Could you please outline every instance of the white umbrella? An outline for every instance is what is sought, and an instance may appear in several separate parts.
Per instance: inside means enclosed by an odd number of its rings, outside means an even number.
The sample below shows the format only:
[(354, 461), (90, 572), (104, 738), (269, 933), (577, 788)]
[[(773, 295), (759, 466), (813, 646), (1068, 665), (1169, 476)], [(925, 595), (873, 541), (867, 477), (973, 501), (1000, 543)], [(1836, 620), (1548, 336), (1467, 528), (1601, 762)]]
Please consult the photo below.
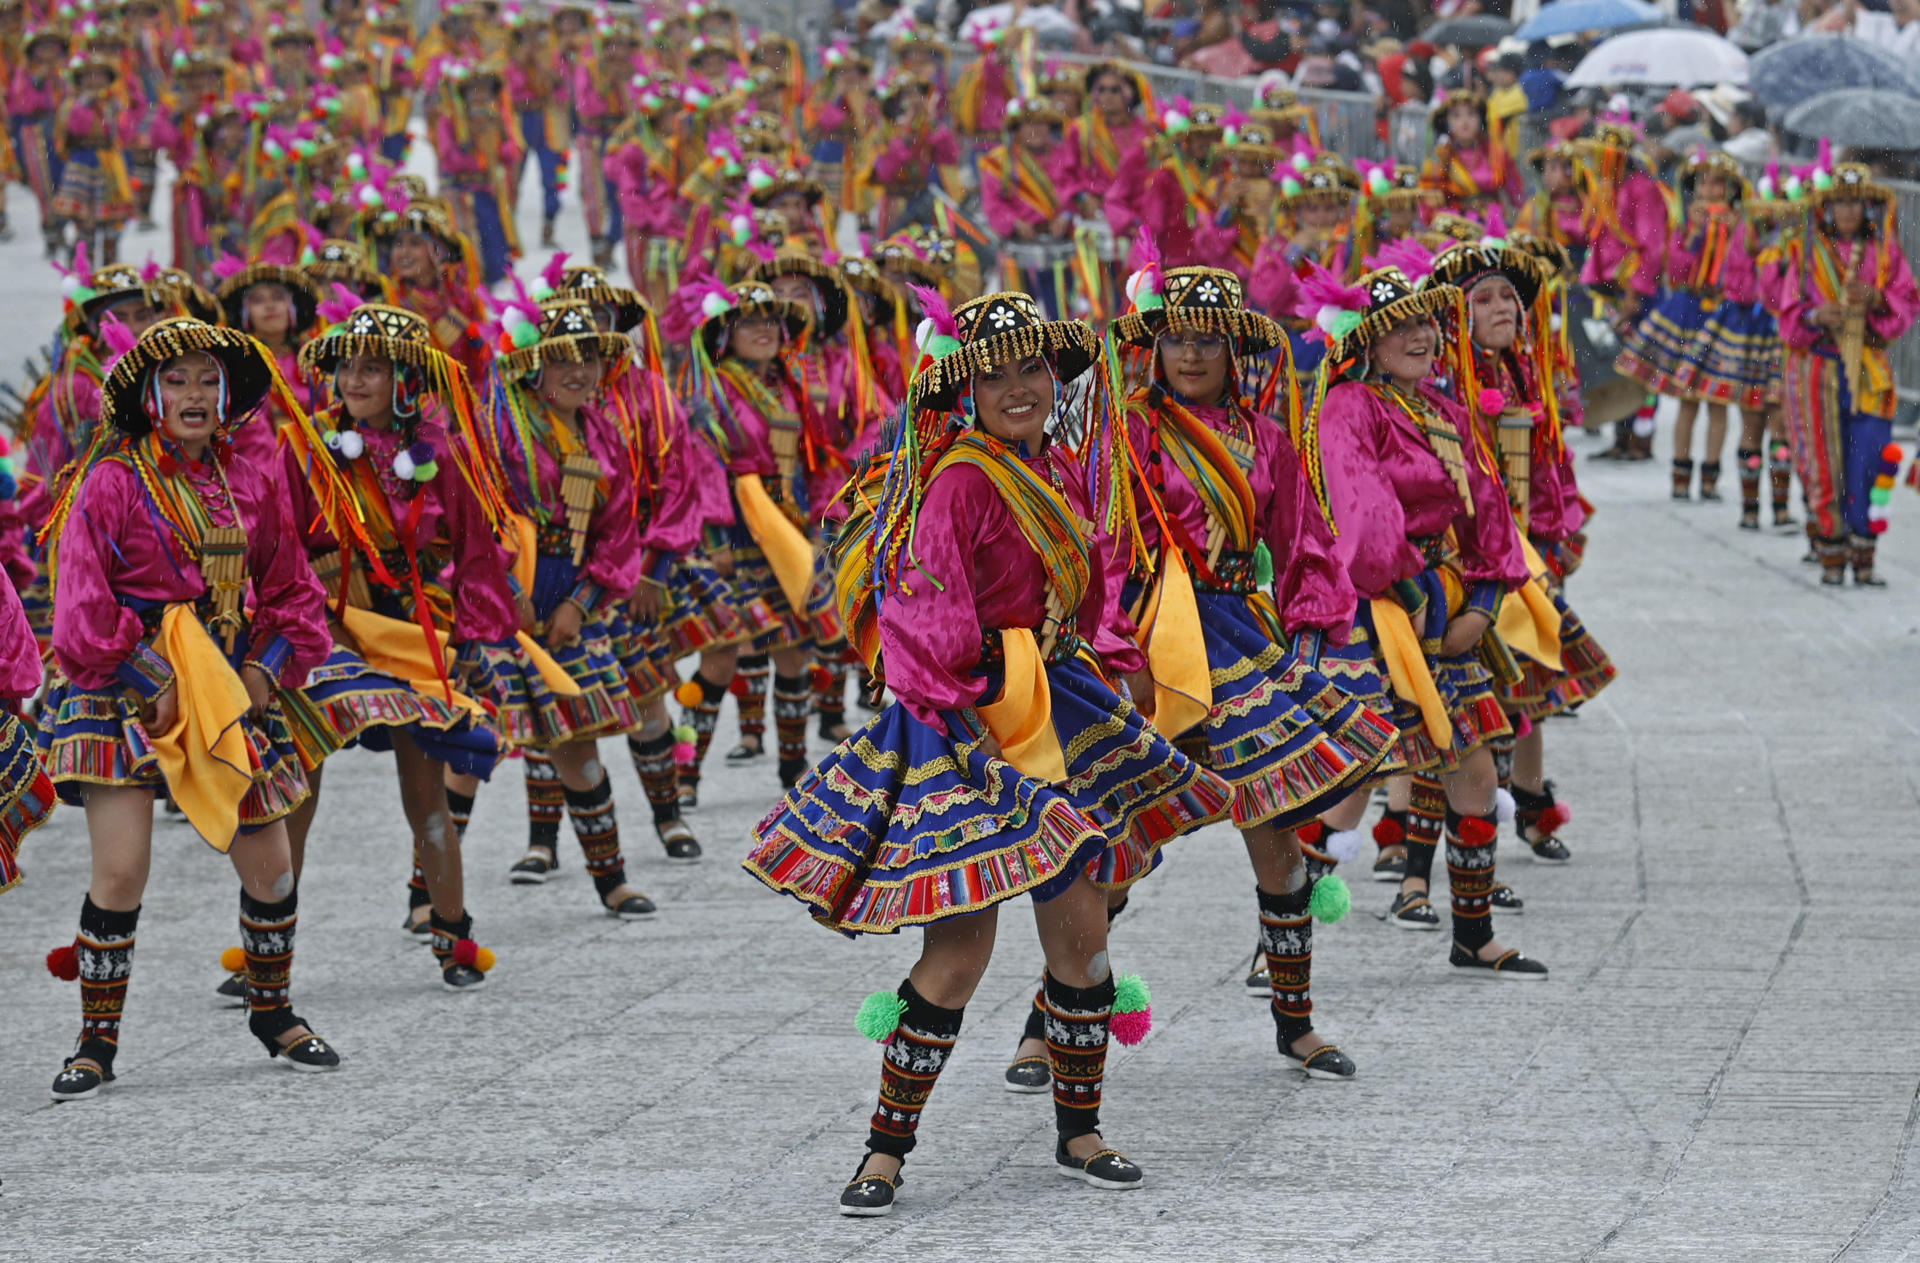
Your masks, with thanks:
[(1626, 85), (1687, 86), (1697, 84), (1745, 84), (1748, 79), (1748, 56), (1730, 41), (1705, 30), (1678, 28), (1658, 28), (1631, 32), (1608, 39), (1593, 50), (1571, 74), (1564, 85), (1571, 88)]

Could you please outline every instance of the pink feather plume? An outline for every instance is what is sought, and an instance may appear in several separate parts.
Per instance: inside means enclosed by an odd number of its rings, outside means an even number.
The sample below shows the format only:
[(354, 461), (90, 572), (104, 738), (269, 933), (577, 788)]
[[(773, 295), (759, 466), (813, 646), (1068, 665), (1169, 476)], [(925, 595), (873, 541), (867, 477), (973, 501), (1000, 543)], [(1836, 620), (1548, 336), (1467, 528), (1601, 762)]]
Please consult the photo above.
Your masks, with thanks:
[(231, 253), (225, 253), (213, 264), (212, 271), (214, 276), (223, 281), (244, 270), (246, 266), (244, 259)]
[(108, 351), (107, 364), (109, 368), (136, 345), (138, 339), (128, 326), (109, 311), (100, 322), (100, 333), (102, 341)]
[(1369, 268), (1386, 267), (1398, 267), (1409, 279), (1417, 282), (1431, 273), (1434, 255), (1423, 245), (1413, 238), (1403, 238), (1382, 245), (1377, 253), (1366, 261)]
[(562, 251), (555, 253), (548, 262), (541, 273), (541, 279), (549, 289), (557, 291), (561, 288), (567, 261), (570, 256), (568, 252)]
[(344, 285), (336, 281), (332, 285), (332, 297), (318, 304), (317, 311), (320, 318), (330, 326), (345, 319), (361, 302), (360, 298)]
[(937, 290), (909, 282), (909, 288), (920, 302), (924, 318), (932, 322), (935, 333), (957, 338), (958, 330), (952, 312), (943, 296)]
[(1508, 233), (1508, 227), (1504, 219), (1504, 214), (1498, 202), (1492, 202), (1483, 217), (1483, 222), (1486, 236), (1504, 239)]
[(1323, 308), (1335, 307), (1353, 311), (1365, 311), (1369, 304), (1368, 292), (1364, 287), (1344, 285), (1338, 278), (1319, 264), (1307, 260), (1305, 272), (1300, 276), (1294, 314), (1310, 320), (1315, 319)]

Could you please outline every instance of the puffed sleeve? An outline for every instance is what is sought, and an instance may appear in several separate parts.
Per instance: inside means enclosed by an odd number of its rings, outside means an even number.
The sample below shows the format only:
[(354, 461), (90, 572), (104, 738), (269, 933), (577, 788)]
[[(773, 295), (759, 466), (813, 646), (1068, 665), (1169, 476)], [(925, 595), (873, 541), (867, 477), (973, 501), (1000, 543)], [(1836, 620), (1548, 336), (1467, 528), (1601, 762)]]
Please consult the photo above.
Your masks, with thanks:
[(589, 448), (603, 470), (605, 498), (589, 518), (583, 570), (572, 597), (586, 611), (594, 612), (608, 595), (622, 600), (639, 582), (640, 543), (633, 505), (633, 475), (626, 462), (620, 437), (612, 431), (612, 423), (596, 411), (583, 413)]
[(653, 412), (656, 402), (666, 405), (668, 415), (664, 418), (665, 448), (659, 458), (659, 477), (639, 532), (639, 542), (644, 551), (641, 573), (658, 580), (677, 557), (697, 547), (704, 527), (711, 522), (732, 523), (732, 511), (724, 470), (710, 448), (696, 440), (686, 419), (662, 384), (656, 393), (642, 384), (635, 391), (640, 406), (636, 413), (643, 443), (652, 444), (657, 428)]
[(1322, 404), (1318, 429), (1327, 492), (1336, 530), (1335, 551), (1359, 597), (1379, 598), (1395, 580), (1410, 577), (1423, 569), (1421, 554), (1406, 538), (1404, 511), (1384, 470), (1384, 421), (1368, 388), (1360, 383), (1343, 383), (1330, 389)]
[(1811, 349), (1827, 337), (1827, 331), (1811, 322), (1812, 312), (1823, 303), (1817, 294), (1803, 279), (1800, 255), (1793, 253), (1784, 258), (1781, 278), (1777, 291), (1777, 327), (1782, 340), (1789, 346), (1803, 351)]
[(1672, 234), (1668, 244), (1665, 263), (1665, 272), (1668, 283), (1673, 286), (1684, 286), (1691, 283), (1699, 255), (1704, 233), (1696, 229), (1692, 223), (1685, 223)]
[[(1006, 195), (1003, 178), (983, 171), (980, 179), (979, 192), (981, 208), (989, 228), (999, 237), (1008, 238), (1013, 235), (1016, 227), (1023, 221), (1025, 208)], [(1006, 171), (1012, 160), (1003, 148), (994, 152), (1000, 157), (1002, 171)]]
[(1298, 288), (1298, 279), (1293, 270), (1287, 239), (1276, 234), (1265, 239), (1258, 250), (1246, 288), (1247, 300), (1250, 307), (1276, 319), (1291, 317)]
[(1639, 264), (1632, 280), (1632, 289), (1644, 296), (1651, 296), (1657, 292), (1663, 268), (1664, 247), (1667, 235), (1668, 207), (1659, 183), (1643, 174), (1628, 182), (1626, 187), (1631, 193), (1627, 230), (1637, 243), (1640, 251)]
[(1258, 529), (1274, 560), (1274, 595), (1284, 629), (1291, 635), (1308, 628), (1324, 631), (1334, 645), (1344, 644), (1355, 613), (1356, 597), (1353, 584), (1337, 553), (1335, 538), (1311, 490), (1294, 449), (1276, 425), (1261, 426), (1273, 488)]
[(11, 582), (0, 582), (0, 697), (19, 698), (32, 696), (38, 689), (43, 675), (37, 644), (20, 600)]
[[(452, 460), (440, 462), (440, 472), (433, 482), (453, 552), (453, 625), (450, 636), (455, 645), (470, 641), (498, 642), (512, 637), (519, 628), (519, 614), (508, 583), (509, 565), (506, 554), (491, 528), (475, 494)], [(441, 445), (451, 442), (442, 435)]]
[(1126, 152), (1117, 169), (1113, 181), (1105, 190), (1095, 190), (1102, 193), (1103, 209), (1109, 228), (1116, 238), (1124, 240), (1142, 220), (1141, 198), (1151, 171), (1148, 145), (1141, 144)]
[(171, 681), (172, 672), (163, 658), (143, 644), (144, 632), (139, 615), (117, 603), (111, 584), (117, 553), (114, 540), (128, 537), (136, 497), (140, 494), (135, 475), (118, 461), (106, 461), (89, 471), (59, 538), (51, 647), (59, 669), (81, 689), (105, 688), (118, 679), (148, 697), (157, 696)]
[(1887, 283), (1883, 292), (1884, 305), (1869, 314), (1868, 323), (1874, 334), (1884, 342), (1890, 343), (1906, 332), (1920, 312), (1920, 294), (1909, 262), (1897, 242), (1879, 241), (1875, 248), (1889, 251), (1890, 256)]
[(326, 660), (332, 643), (325, 621), (325, 592), (312, 568), (301, 536), (293, 525), (283, 498), (275, 493), (270, 480), (256, 476), (229, 476), (247, 529), (247, 564), (254, 602), (246, 663), (261, 667), (278, 684), (295, 688), (304, 682), (309, 672)]
[(976, 608), (972, 575), (974, 550), (986, 517), (1007, 512), (984, 475), (972, 466), (952, 465), (936, 476), (927, 488), (914, 526), (912, 566), (903, 573), (905, 592), (881, 597), (877, 616), (887, 685), (916, 718), (938, 730), (946, 728), (938, 712), (972, 707), (980, 695), (983, 683), (971, 675), (979, 661), (982, 624)]

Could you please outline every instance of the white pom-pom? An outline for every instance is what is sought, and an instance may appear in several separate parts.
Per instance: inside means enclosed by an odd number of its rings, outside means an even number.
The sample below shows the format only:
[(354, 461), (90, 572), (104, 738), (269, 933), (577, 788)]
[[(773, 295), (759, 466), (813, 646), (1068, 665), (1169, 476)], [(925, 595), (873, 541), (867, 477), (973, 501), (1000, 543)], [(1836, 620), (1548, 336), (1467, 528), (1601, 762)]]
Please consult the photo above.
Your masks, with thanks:
[(393, 471), (402, 481), (412, 481), (416, 468), (414, 460), (407, 450), (403, 449), (396, 454), (392, 464)]
[(1124, 286), (1124, 292), (1130, 302), (1136, 301), (1140, 293), (1150, 286), (1152, 278), (1147, 268), (1132, 272), (1128, 277)]
[(1330, 335), (1334, 332), (1333, 323), (1340, 310), (1337, 306), (1324, 306), (1316, 313), (1315, 324), (1324, 332)]
[(1556, 312), (1550, 316), (1549, 322), (1551, 332), (1558, 334), (1562, 327), (1563, 322), (1561, 316)]
[(724, 314), (731, 309), (732, 304), (724, 297), (716, 293), (710, 293), (702, 301), (702, 312), (709, 318), (716, 318)]
[(1361, 851), (1363, 843), (1363, 837), (1359, 830), (1334, 830), (1327, 833), (1323, 839), (1321, 849), (1339, 863), (1346, 863), (1357, 859)]
[(1509, 790), (1502, 788), (1495, 788), (1495, 813), (1497, 821), (1503, 824), (1512, 822), (1515, 818), (1516, 810), (1516, 804), (1513, 796)]
[(358, 200), (363, 207), (372, 208), (383, 204), (383, 199), (380, 191), (371, 186), (363, 186), (358, 192)]
[(503, 313), (501, 319), (501, 325), (510, 335), (519, 327), (531, 323), (528, 317), (522, 309), (510, 306)]
[(928, 343), (935, 333), (934, 323), (929, 317), (921, 321), (915, 331), (914, 340), (915, 346), (924, 351)]
[(357, 431), (349, 430), (337, 433), (336, 448), (343, 457), (349, 460), (357, 459), (365, 452), (364, 438)]
[(1870, 504), (1866, 515), (1870, 521), (1881, 521), (1889, 519), (1889, 506), (1880, 504)]
[(64, 296), (70, 298), (83, 284), (82, 278), (77, 275), (67, 275), (61, 282), (61, 291)]

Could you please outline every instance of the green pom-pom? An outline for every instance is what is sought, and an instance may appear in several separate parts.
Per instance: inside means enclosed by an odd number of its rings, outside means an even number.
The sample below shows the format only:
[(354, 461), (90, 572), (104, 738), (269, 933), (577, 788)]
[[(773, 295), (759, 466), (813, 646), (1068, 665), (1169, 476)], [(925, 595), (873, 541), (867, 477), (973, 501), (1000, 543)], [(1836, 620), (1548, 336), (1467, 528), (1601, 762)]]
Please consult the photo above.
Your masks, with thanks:
[(1345, 338), (1360, 326), (1364, 318), (1363, 312), (1344, 310), (1333, 315), (1329, 320), (1330, 332), (1335, 340)]
[(1143, 291), (1134, 301), (1135, 308), (1139, 311), (1157, 310), (1165, 307), (1164, 299), (1159, 293), (1151, 291)]
[(1328, 873), (1315, 880), (1309, 899), (1309, 911), (1314, 920), (1330, 924), (1345, 918), (1351, 907), (1351, 892), (1346, 882), (1336, 874)]
[(1884, 505), (1891, 502), (1891, 489), (1876, 486), (1869, 489), (1868, 496), (1870, 503), (1878, 505)]
[(437, 461), (429, 461), (415, 466), (415, 481), (420, 482), (431, 481), (438, 473)]
[(935, 359), (940, 359), (961, 349), (961, 344), (959, 340), (949, 335), (937, 334), (929, 338), (925, 351)]
[(530, 321), (515, 326), (510, 335), (514, 345), (519, 348), (524, 348), (536, 345), (540, 340), (540, 332), (538, 327)]
[(1265, 541), (1260, 541), (1255, 548), (1253, 558), (1253, 572), (1256, 586), (1262, 588), (1270, 586), (1274, 578), (1274, 571), (1272, 555)]
[(895, 991), (882, 990), (870, 994), (862, 1003), (855, 1019), (855, 1027), (863, 1037), (875, 1042), (884, 1042), (890, 1039), (907, 1007), (907, 1002)]
[(1816, 190), (1829, 190), (1833, 185), (1833, 179), (1829, 173), (1823, 171), (1814, 173), (1812, 184)]
[(1289, 177), (1281, 180), (1281, 189), (1284, 196), (1297, 196), (1301, 191), (1302, 187), (1298, 181)]
[(1144, 1011), (1151, 1005), (1150, 989), (1139, 974), (1125, 974), (1116, 981), (1113, 1013), (1131, 1013)]
[(696, 730), (692, 725), (683, 724), (672, 728), (671, 734), (676, 742), (687, 743), (695, 743), (698, 735)]
[(75, 288), (71, 294), (71, 300), (76, 304), (82, 304), (96, 295), (96, 291), (88, 286), (82, 285)]

